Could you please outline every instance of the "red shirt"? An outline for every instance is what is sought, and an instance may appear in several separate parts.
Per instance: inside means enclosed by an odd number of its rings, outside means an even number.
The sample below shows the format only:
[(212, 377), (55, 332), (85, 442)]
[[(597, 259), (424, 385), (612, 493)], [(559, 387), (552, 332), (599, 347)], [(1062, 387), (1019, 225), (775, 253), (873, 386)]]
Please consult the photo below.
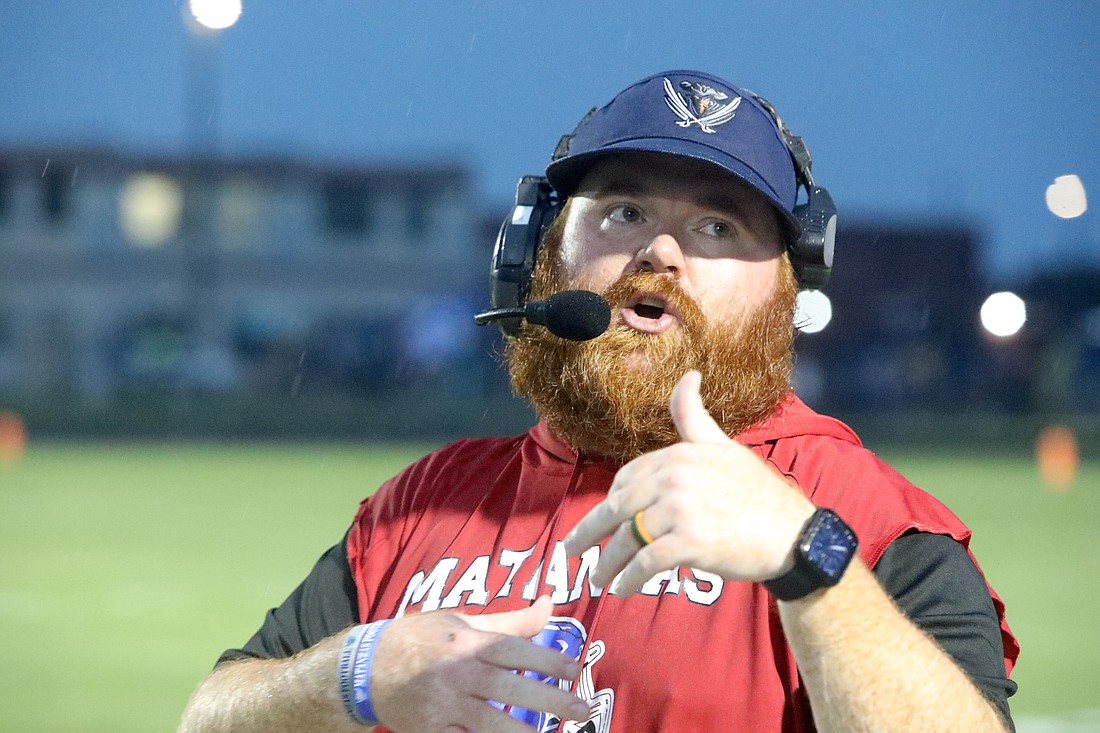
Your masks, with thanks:
[[(555, 604), (556, 634), (587, 660), (580, 684), (582, 695), (596, 702), (595, 733), (733, 729), (759, 731), (813, 731), (811, 711), (772, 598), (759, 584), (726, 581), (714, 574), (683, 567), (654, 577), (639, 593), (626, 599), (599, 592), (587, 582), (600, 548), (592, 548), (580, 558), (566, 558), (561, 539), (606, 494), (619, 463), (581, 459), (541, 423), (522, 437), (462, 440), (429, 455), (403, 471), (362, 504), (348, 539), (349, 562), (356, 581), (361, 622), (448, 607), (471, 613), (514, 610), (549, 592)], [(817, 414), (791, 394), (774, 416), (736, 437), (800, 487), (814, 504), (834, 509), (855, 530), (864, 562), (872, 567), (892, 541), (909, 529), (949, 535), (966, 547), (970, 531), (944, 506), (876, 458), (842, 422)], [(1004, 621), (1004, 605), (990, 589), (1001, 624), (1006, 672), (1012, 669), (1019, 647)], [(558, 721), (542, 721), (549, 731)]]

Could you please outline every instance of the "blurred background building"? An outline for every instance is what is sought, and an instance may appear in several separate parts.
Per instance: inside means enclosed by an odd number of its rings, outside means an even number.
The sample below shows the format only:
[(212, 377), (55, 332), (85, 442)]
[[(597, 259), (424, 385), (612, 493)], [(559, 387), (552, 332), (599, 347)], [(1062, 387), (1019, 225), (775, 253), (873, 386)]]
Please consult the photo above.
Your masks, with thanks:
[[(489, 331), (475, 328), (470, 315), (482, 302), (487, 250), (476, 238), (479, 224), (465, 171), (457, 165), (360, 168), (325, 166), (286, 159), (202, 160), (138, 157), (110, 151), (66, 150), (0, 150), (0, 395), (62, 431), (64, 405), (80, 405), (109, 419), (118, 400), (307, 395), (354, 399), (403, 390), (475, 396), (486, 392)], [(98, 431), (94, 420), (73, 422)], [(155, 424), (133, 425), (138, 430), (157, 429)]]
[[(459, 162), (356, 167), (283, 159), (141, 157), (114, 150), (0, 150), (0, 398), (27, 415), (32, 431), (45, 434), (206, 435), (228, 436), (322, 434), (393, 436), (518, 429), (530, 415), (513, 399), (499, 364), (497, 331), (472, 325), (472, 314), (487, 301), (486, 273), (493, 235), (504, 212), (478, 209), (466, 171)], [(1014, 284), (1026, 309), (1008, 334), (996, 336), (982, 320), (983, 305), (995, 289), (979, 269), (980, 233), (966, 220), (883, 224), (856, 221), (842, 224), (834, 280), (821, 292), (803, 294), (795, 385), (812, 406), (841, 415), (962, 412), (1030, 414), (1095, 410), (1100, 402), (1100, 272), (1084, 270), (1042, 273)]]
[(826, 288), (833, 318), (821, 333), (803, 333), (797, 344), (802, 388), (812, 402), (840, 412), (895, 410), (976, 411), (1053, 414), (1060, 411), (1093, 410), (1100, 405), (1100, 385), (1096, 377), (1100, 356), (1095, 323), (1100, 317), (1100, 268), (1084, 268), (1035, 272), (1007, 282), (992, 282), (980, 269), (981, 235), (974, 222), (941, 220), (937, 223), (879, 224), (869, 221), (849, 223), (838, 238), (837, 261), (832, 281)]

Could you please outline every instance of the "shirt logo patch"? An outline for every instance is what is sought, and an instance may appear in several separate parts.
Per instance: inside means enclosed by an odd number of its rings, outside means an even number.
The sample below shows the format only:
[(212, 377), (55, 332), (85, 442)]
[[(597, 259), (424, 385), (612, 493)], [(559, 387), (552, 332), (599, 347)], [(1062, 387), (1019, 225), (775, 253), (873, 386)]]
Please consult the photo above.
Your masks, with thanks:
[[(561, 727), (562, 733), (609, 733), (614, 705), (614, 691), (608, 688), (596, 690), (593, 679), (593, 666), (604, 655), (605, 646), (602, 640), (593, 640), (585, 651), (587, 636), (586, 628), (576, 619), (569, 617), (551, 617), (545, 629), (532, 640), (538, 645), (557, 650), (579, 661), (582, 652), (586, 654), (577, 686), (577, 694), (589, 703), (592, 711), (590, 717), (584, 721), (562, 723), (558, 718), (547, 713), (514, 708), (509, 711), (510, 715), (523, 721), (541, 733), (553, 733)], [(562, 690), (570, 691), (570, 682), (527, 671), (524, 675), (544, 683), (557, 686)]]
[(686, 128), (696, 125), (705, 133), (714, 133), (717, 126), (724, 124), (734, 117), (742, 98), (738, 96), (728, 103), (723, 103), (729, 99), (729, 95), (701, 82), (680, 81), (679, 88), (684, 91), (678, 91), (671, 81), (664, 77), (665, 102), (678, 118), (677, 125)]

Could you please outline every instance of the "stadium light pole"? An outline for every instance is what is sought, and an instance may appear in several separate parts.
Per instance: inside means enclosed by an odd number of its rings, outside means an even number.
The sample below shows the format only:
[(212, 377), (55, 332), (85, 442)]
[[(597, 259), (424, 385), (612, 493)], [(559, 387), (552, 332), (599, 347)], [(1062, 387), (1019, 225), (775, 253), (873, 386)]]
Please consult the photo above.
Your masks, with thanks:
[(227, 330), (222, 324), (223, 315), (219, 301), (220, 259), (214, 217), (217, 210), (221, 176), (219, 168), (221, 85), (221, 45), (224, 32), (235, 24), (241, 15), (241, 0), (189, 0), (181, 10), (187, 38), (188, 66), (186, 97), (186, 142), (188, 162), (184, 184), (185, 268), (190, 347), (188, 351), (190, 363), (201, 365), (205, 355), (226, 349)]
[(214, 156), (217, 151), (220, 122), (219, 118), (221, 89), (220, 46), (223, 32), (238, 21), (242, 9), (240, 0), (190, 0), (183, 12), (183, 20), (187, 33), (189, 54), (188, 101), (188, 141), (192, 155)]

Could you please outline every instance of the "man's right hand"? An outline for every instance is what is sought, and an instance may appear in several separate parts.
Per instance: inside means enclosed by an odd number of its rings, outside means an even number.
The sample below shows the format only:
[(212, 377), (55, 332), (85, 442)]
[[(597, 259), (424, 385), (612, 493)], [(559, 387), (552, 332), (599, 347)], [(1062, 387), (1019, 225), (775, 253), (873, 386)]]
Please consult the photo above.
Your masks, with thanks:
[(530, 733), (531, 728), (492, 705), (489, 701), (552, 714), (566, 720), (585, 720), (589, 714), (589, 705), (579, 698), (552, 685), (523, 676), (520, 671), (532, 671), (555, 678), (573, 680), (579, 675), (579, 662), (556, 651), (541, 647), (528, 640), (544, 629), (553, 606), (545, 595), (528, 608), (517, 611), (470, 616), (456, 613), (434, 613), (405, 616), (388, 625), (377, 641), (370, 682), (374, 709), (380, 721), (397, 733), (420, 731), (427, 732)]

